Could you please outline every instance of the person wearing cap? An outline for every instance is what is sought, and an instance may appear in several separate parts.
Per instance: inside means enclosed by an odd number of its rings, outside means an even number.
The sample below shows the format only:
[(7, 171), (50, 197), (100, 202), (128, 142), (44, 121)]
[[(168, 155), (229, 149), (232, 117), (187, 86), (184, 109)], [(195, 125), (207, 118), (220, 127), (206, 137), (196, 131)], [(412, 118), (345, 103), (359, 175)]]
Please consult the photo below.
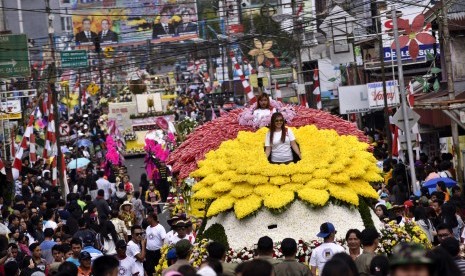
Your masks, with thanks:
[(185, 239), (192, 243), (193, 245), (194, 241), (189, 241), (189, 237), (187, 235), (187, 224), (185, 220), (179, 219), (181, 220), (177, 220), (173, 225), (173, 227), (176, 233), (174, 234), (176, 235), (171, 236), (167, 242), (168, 245), (173, 245), (177, 243), (179, 241)]
[(360, 276), (368, 275), (367, 276), (371, 275), (370, 272), (370, 267), (371, 261), (376, 255), (375, 251), (377, 250), (379, 242), (379, 234), (375, 228), (365, 228), (361, 233), (361, 241), (363, 248), (362, 254), (355, 259), (355, 263)]
[[(136, 261), (133, 257), (127, 256), (126, 252), (127, 248), (127, 244), (124, 240), (120, 240), (116, 242), (116, 250), (117, 254), (116, 256), (119, 261), (119, 271), (118, 275), (121, 276), (132, 276), (139, 275), (140, 271), (138, 269), (136, 265)], [(148, 275), (154, 275), (149, 273), (148, 273)]]
[(79, 261), (80, 265), (78, 267), (78, 272), (77, 276), (88, 276), (92, 275), (91, 262), (92, 264), (92, 258), (89, 252), (85, 251), (82, 251), (79, 256)]
[(393, 248), (393, 252), (390, 259), (390, 264), (391, 268), (390, 275), (393, 276), (404, 276), (408, 275), (423, 276), (428, 276), (432, 274), (430, 274), (432, 263), (431, 259), (427, 258), (425, 255), (426, 252), (422, 245), (418, 244), (410, 243), (400, 243)]
[(325, 263), (331, 259), (334, 254), (345, 251), (343, 247), (335, 243), (335, 238), (336, 232), (335, 228), (333, 224), (329, 222), (324, 222), (320, 227), (320, 231), (317, 236), (324, 239), (324, 242), (313, 251), (309, 262), (311, 269), (313, 275), (316, 275), (316, 271), (323, 271)]
[(190, 255), (192, 252), (192, 244), (187, 240), (179, 240), (175, 245), (175, 247), (177, 258), (176, 262), (174, 264), (170, 266), (162, 272), (162, 276), (165, 276), (168, 272), (173, 271), (178, 271), (179, 267), (183, 266), (184, 265), (190, 265), (189, 260)]
[(138, 225), (134, 225), (131, 229), (131, 239), (128, 243), (126, 253), (127, 255), (136, 259), (136, 266), (139, 272), (139, 275), (144, 275), (144, 268), (143, 263), (146, 258), (146, 248), (147, 240), (143, 236), (143, 231), (142, 227)]
[(146, 259), (144, 263), (144, 267), (148, 274), (151, 275), (155, 272), (155, 268), (158, 264), (161, 257), (161, 249), (163, 245), (164, 241), (166, 237), (166, 231), (164, 227), (159, 223), (157, 214), (155, 212), (148, 214), (147, 219), (149, 225), (146, 229), (146, 236), (147, 240), (146, 249)]
[(274, 249), (273, 248), (273, 241), (270, 237), (266, 236), (263, 236), (258, 240), (257, 245), (257, 249), (256, 249), (258, 257), (256, 258), (259, 259), (264, 260), (268, 262), (273, 265), (280, 263), (281, 263), (281, 260), (280, 260), (273, 258)]
[(285, 238), (281, 243), (281, 250), (285, 258), (282, 263), (280, 263), (274, 266), (275, 275), (278, 276), (296, 275), (303, 276), (310, 276), (312, 275), (310, 270), (307, 266), (303, 264), (298, 262), (295, 257), (297, 252), (297, 244), (295, 240), (291, 238)]
[(81, 250), (88, 252), (91, 256), (93, 261), (97, 258), (103, 255), (103, 253), (99, 250), (97, 249), (93, 246), (95, 242), (95, 236), (90, 235), (86, 235), (83, 239), (84, 248)]
[(133, 210), (133, 206), (129, 201), (125, 201), (120, 207), (120, 212), (119, 217), (124, 221), (127, 228), (131, 228), (134, 225), (135, 221), (135, 214)]

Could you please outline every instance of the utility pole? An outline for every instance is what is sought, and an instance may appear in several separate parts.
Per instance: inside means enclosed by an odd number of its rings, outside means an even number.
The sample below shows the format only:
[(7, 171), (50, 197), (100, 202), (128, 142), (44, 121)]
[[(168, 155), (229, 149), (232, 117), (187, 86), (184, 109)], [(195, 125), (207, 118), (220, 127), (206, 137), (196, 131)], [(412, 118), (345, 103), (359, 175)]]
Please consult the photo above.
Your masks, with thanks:
[[(445, 0), (442, 0), (442, 6), (441, 10), (442, 20), (442, 30), (444, 57), (446, 69), (448, 94), (449, 100), (455, 100), (455, 94), (452, 63), (450, 41), (450, 37), (448, 21), (448, 7)], [(451, 127), (452, 137), (454, 149), (454, 155), (457, 159), (457, 163), (456, 169), (457, 179), (459, 183), (463, 183), (464, 179), (461, 156), (460, 147), (458, 128), (458, 124), (453, 120), (451, 120)]]
[(4, 11), (4, 5), (3, 1), (5, 0), (0, 0), (0, 32), (2, 32), (6, 31), (6, 27)]
[(379, 50), (379, 54), (381, 70), (382, 87), (383, 91), (384, 105), (384, 110), (385, 134), (387, 139), (388, 155), (390, 160), (392, 157), (392, 136), (390, 128), (389, 114), (389, 110), (387, 100), (387, 94), (386, 81), (385, 68), (384, 53), (383, 40), (381, 30), (381, 21), (379, 9), (379, 5), (376, 3), (372, 3), (372, 10), (376, 16), (376, 31), (378, 35)]
[[(296, 12), (297, 10), (296, 4), (296, 0), (291, 0), (292, 9), (293, 31), (294, 35), (294, 39), (296, 42), (296, 47), (295, 51), (296, 57), (296, 62), (298, 89), (298, 94), (299, 94), (297, 98), (299, 105), (301, 102), (300, 97), (302, 92), (305, 96), (306, 98), (305, 88), (304, 86), (304, 91), (300, 91), (303, 84), (304, 85), (303, 73), (302, 72), (301, 46), (301, 34), (302, 36), (301, 30), (302, 30), (301, 26), (298, 26), (298, 20)], [(271, 72), (270, 74), (270, 79), (271, 77)], [(308, 98), (307, 101), (308, 103)]]
[(404, 120), (405, 135), (407, 144), (407, 149), (411, 182), (412, 187), (415, 187), (416, 183), (416, 176), (415, 172), (414, 163), (413, 153), (411, 139), (411, 129), (409, 124), (408, 115), (407, 99), (406, 97), (404, 79), (400, 45), (399, 38), (398, 26), (397, 21), (397, 12), (396, 7), (392, 7), (392, 18), (394, 34), (394, 38), (396, 49), (397, 62), (398, 70), (398, 76), (400, 96), (402, 111), (402, 113)]
[(48, 23), (49, 43), (50, 45), (52, 62), (50, 66), (51, 66), (52, 70), (49, 70), (50, 74), (49, 79), (49, 84), (51, 88), (52, 96), (53, 111), (55, 118), (54, 117), (55, 128), (55, 132), (57, 148), (56, 163), (57, 161), (57, 176), (58, 182), (61, 187), (63, 196), (66, 196), (66, 190), (64, 186), (65, 185), (63, 177), (62, 156), (61, 150), (59, 121), (58, 98), (58, 93), (55, 88), (56, 78), (56, 68), (55, 45), (54, 38), (53, 17), (50, 6), (50, 0), (45, 0), (46, 8), (46, 12), (48, 16)]

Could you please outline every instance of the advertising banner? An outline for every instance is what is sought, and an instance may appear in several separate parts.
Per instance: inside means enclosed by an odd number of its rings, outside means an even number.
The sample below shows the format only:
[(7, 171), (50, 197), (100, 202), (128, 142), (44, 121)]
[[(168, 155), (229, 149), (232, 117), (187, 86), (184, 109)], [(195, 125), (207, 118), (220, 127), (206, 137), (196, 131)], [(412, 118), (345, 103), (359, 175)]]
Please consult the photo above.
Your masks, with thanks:
[(21, 119), (22, 115), (21, 114), (21, 101), (19, 100), (8, 100), (8, 101), (0, 103), (0, 119)]
[(368, 98), (368, 91), (366, 85), (358, 85), (354, 86), (341, 86), (338, 88), (339, 96), (340, 114), (348, 114), (355, 113), (368, 112), (370, 109)]
[[(384, 107), (384, 103), (383, 86), (382, 82), (375, 82), (366, 84), (367, 87), (369, 106), (370, 109), (376, 109)], [(395, 106), (400, 103), (399, 98), (399, 93), (397, 80), (395, 81), (386, 81), (386, 88), (387, 102), (388, 106)]]
[(131, 0), (79, 0), (72, 4), (73, 14), (73, 34), (77, 45), (88, 45), (92, 46), (95, 42), (100, 42), (101, 45), (110, 45), (115, 44), (134, 45), (135, 42), (143, 43), (149, 39), (154, 43), (179, 41), (197, 38), (197, 18), (196, 5), (195, 1), (185, 0), (141, 0), (137, 1)]

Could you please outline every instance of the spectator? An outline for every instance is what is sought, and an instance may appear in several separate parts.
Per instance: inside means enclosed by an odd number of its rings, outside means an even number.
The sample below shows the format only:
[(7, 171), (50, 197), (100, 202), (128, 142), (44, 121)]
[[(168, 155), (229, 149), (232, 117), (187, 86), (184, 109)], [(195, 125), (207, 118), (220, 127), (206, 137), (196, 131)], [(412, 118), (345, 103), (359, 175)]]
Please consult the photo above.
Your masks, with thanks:
[(444, 249), (452, 257), (454, 261), (461, 273), (461, 275), (465, 275), (465, 260), (459, 256), (460, 252), (460, 245), (459, 241), (454, 238), (450, 237), (443, 240), (442, 241), (440, 247)]
[(75, 264), (77, 268), (80, 265), (79, 258), (82, 248), (82, 243), (81, 239), (77, 238), (73, 238), (71, 242), (71, 249), (73, 254), (65, 260), (68, 262), (71, 262)]
[(237, 265), (238, 264), (231, 263), (227, 263), (225, 262), (226, 254), (226, 250), (223, 244), (222, 244), (218, 242), (214, 241), (210, 243), (209, 243), (207, 247), (208, 256), (221, 262), (223, 273), (223, 275), (228, 276), (234, 276), (235, 274), (234, 272)]
[(127, 251), (126, 253), (127, 255), (136, 259), (136, 266), (139, 272), (139, 275), (144, 275), (144, 268), (143, 263), (146, 257), (146, 247), (147, 241), (146, 239), (142, 237), (143, 231), (142, 232), (142, 227), (138, 225), (134, 225), (131, 229), (131, 241), (128, 242), (127, 247)]
[(418, 244), (408, 243), (400, 243), (394, 247), (393, 252), (391, 256), (390, 262), (391, 270), (391, 276), (403, 276), (407, 275), (424, 276), (432, 276), (431, 272), (432, 268), (432, 260), (425, 256), (425, 250), (422, 246)]
[(361, 243), (363, 247), (363, 251), (361, 255), (355, 259), (355, 263), (360, 276), (364, 276), (365, 275), (370, 276), (370, 265), (372, 260), (376, 255), (375, 251), (377, 250), (379, 242), (379, 234), (375, 228), (367, 228), (362, 231), (361, 236)]
[[(127, 276), (140, 275), (140, 273), (137, 266), (136, 265), (136, 260), (133, 258), (126, 255), (127, 244), (124, 240), (120, 240), (116, 242), (116, 248), (117, 254), (116, 256), (119, 261), (119, 274), (117, 275), (123, 276)], [(150, 274), (148, 275), (154, 275), (152, 274), (154, 273)]]
[(388, 276), (390, 271), (389, 268), (389, 260), (386, 256), (380, 255), (378, 255), (373, 258), (370, 265), (370, 271), (371, 275), (376, 276)]
[(175, 245), (176, 253), (177, 257), (177, 261), (172, 265), (163, 271), (162, 275), (165, 276), (168, 272), (173, 271), (177, 271), (179, 267), (183, 266), (184, 265), (190, 265), (189, 262), (189, 257), (191, 253), (192, 246), (191, 243), (187, 240), (179, 240)]
[(53, 241), (54, 230), (50, 228), (46, 228), (44, 231), (44, 240), (41, 244), (40, 242), (40, 247), (42, 252), (42, 256), (47, 262), (47, 264), (51, 264), (54, 260), (54, 259), (52, 252), (52, 248), (57, 244), (55, 243), (57, 242)]
[(273, 258), (273, 252), (274, 254), (273, 246), (273, 242), (271, 238), (267, 236), (263, 236), (258, 240), (257, 247), (257, 259), (259, 259), (267, 261), (271, 264), (274, 265), (281, 262), (280, 260), (276, 259)]
[(274, 266), (275, 275), (278, 276), (296, 275), (305, 276), (311, 276), (312, 274), (308, 267), (298, 262), (295, 257), (297, 252), (297, 244), (295, 240), (291, 238), (285, 238), (281, 243), (281, 250), (285, 258), (282, 263), (279, 263)]
[(94, 261), (92, 265), (92, 269), (93, 275), (110, 276), (114, 276), (118, 275), (118, 272), (119, 262), (115, 257), (111, 256), (103, 256), (98, 258)]
[(82, 251), (79, 256), (79, 260), (80, 264), (78, 267), (78, 276), (90, 276), (92, 273), (91, 264), (92, 258), (90, 253), (86, 251)]
[(324, 243), (313, 250), (310, 260), (310, 264), (311, 270), (313, 275), (316, 275), (316, 270), (323, 271), (326, 262), (330, 260), (335, 253), (343, 252), (345, 251), (343, 247), (334, 243), (335, 239), (336, 230), (333, 224), (329, 222), (325, 222), (320, 227), (320, 231), (317, 236), (324, 239)]

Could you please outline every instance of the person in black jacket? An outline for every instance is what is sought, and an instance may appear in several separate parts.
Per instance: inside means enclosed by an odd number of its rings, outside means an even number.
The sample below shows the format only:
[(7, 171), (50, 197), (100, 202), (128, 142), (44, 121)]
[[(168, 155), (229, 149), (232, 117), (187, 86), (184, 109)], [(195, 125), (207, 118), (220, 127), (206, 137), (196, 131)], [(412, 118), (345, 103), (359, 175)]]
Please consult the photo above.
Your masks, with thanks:
[(167, 11), (163, 10), (160, 14), (160, 22), (153, 25), (153, 29), (152, 36), (153, 39), (157, 39), (161, 36), (170, 35), (175, 34), (175, 29), (173, 25), (169, 23), (169, 16)]
[(97, 37), (98, 37), (96, 33), (92, 31), (91, 30), (91, 20), (87, 18), (84, 18), (82, 22), (83, 29), (81, 32), (77, 33), (75, 37), (76, 43), (80, 44), (85, 43), (92, 43), (96, 42)]
[(105, 43), (118, 42), (118, 37), (117, 33), (116, 33), (110, 29), (110, 24), (108, 20), (107, 19), (103, 19), (101, 22), (101, 25), (102, 29), (98, 34), (99, 42), (101, 43)]

